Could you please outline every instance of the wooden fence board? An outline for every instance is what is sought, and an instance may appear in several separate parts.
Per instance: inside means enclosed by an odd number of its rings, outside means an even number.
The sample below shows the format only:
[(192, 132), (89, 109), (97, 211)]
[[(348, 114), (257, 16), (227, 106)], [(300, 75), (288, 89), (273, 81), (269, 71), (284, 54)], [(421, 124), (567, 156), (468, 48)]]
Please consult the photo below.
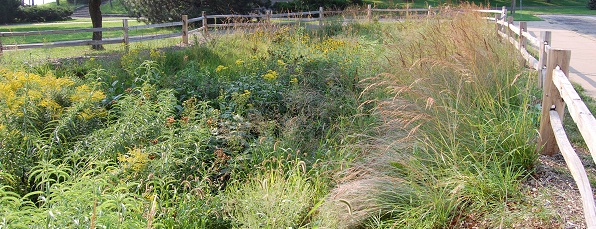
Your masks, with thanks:
[(199, 17), (197, 18), (193, 18), (188, 20), (189, 23), (200, 21), (204, 19), (203, 17)]
[(16, 32), (0, 32), (0, 37), (25, 36), (45, 35), (66, 34), (73, 33), (94, 32), (98, 32), (113, 31), (122, 30), (122, 27), (110, 27), (108, 28), (95, 28), (77, 29), (55, 30), (36, 31)]
[(586, 223), (588, 228), (596, 228), (596, 205), (594, 201), (594, 198), (589, 179), (588, 180), (587, 174), (581, 161), (570, 143), (563, 127), (562, 121), (557, 111), (550, 111), (549, 113), (551, 126), (553, 130), (556, 141), (570, 171), (578, 187), (581, 196)]
[(109, 44), (123, 43), (123, 38), (114, 38), (112, 39), (104, 39), (100, 41), (86, 40), (65, 41), (57, 42), (38, 43), (18, 45), (7, 45), (2, 48), (5, 50), (29, 49), (34, 48), (45, 48), (60, 47), (79, 46), (86, 45)]
[(182, 34), (180, 31), (179, 33), (163, 34), (154, 35), (142, 36), (137, 36), (131, 37), (128, 39), (132, 42), (135, 42), (147, 40), (163, 39), (167, 38), (178, 37), (182, 36)]
[(374, 12), (426, 12), (430, 10), (428, 9), (422, 9), (424, 8), (416, 9), (373, 9), (375, 8), (371, 9)]
[(296, 16), (313, 15), (321, 13), (318, 11), (308, 11), (310, 12), (305, 12), (291, 13), (273, 14), (272, 13), (271, 18), (276, 18), (291, 17)]
[(138, 29), (158, 28), (170, 27), (177, 26), (181, 26), (184, 24), (181, 22), (170, 22), (170, 23), (152, 24), (148, 25), (134, 26), (129, 27), (129, 30)]
[(211, 19), (218, 18), (263, 18), (267, 16), (265, 15), (255, 14), (253, 15), (210, 15), (205, 18)]
[(565, 73), (559, 69), (555, 69), (553, 75), (553, 82), (559, 91), (568, 108), (570, 115), (577, 125), (580, 132), (586, 143), (594, 161), (596, 162), (596, 120), (577, 92), (576, 92), (571, 83), (565, 75)]

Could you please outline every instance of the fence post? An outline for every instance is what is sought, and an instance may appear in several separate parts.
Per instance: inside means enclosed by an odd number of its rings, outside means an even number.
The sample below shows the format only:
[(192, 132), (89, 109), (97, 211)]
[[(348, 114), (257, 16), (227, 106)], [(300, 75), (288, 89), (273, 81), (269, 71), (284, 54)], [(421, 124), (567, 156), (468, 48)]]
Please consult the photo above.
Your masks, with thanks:
[(188, 39), (188, 15), (182, 15), (182, 41), (184, 45), (188, 45), (189, 44)]
[(206, 12), (204, 11), (202, 11), (202, 15), (203, 19), (202, 21), (203, 31), (203, 35), (205, 38), (208, 34), (208, 25), (206, 16)]
[(3, 54), (3, 48), (1, 38), (0, 41), (0, 58)]
[(270, 24), (271, 22), (271, 18), (272, 12), (271, 10), (267, 10), (266, 13), (266, 23)]
[(513, 37), (512, 31), (510, 27), (511, 24), (512, 26), (513, 22), (513, 18), (512, 16), (508, 16), (507, 19), (507, 24), (508, 22), (507, 29), (507, 33), (506, 33), (508, 37)]
[(128, 19), (123, 19), (123, 40), (125, 48), (125, 51), (128, 52), (129, 50), (129, 34)]
[(499, 35), (498, 33), (500, 30), (499, 20), (500, 21), (499, 15), (495, 14), (495, 27), (497, 34), (498, 35)]
[(371, 4), (368, 4), (367, 7), (367, 18), (370, 23), (372, 20), (372, 8)]
[(520, 32), (519, 39), (519, 48), (521, 51), (522, 47), (524, 49), (526, 49), (526, 37), (522, 34), (525, 32), (527, 32), (527, 22), (520, 22), (520, 29), (519, 34)]
[(551, 31), (543, 31), (540, 33), (540, 37), (539, 64), (540, 68), (538, 71), (539, 83), (539, 87), (543, 88), (545, 78), (546, 68), (546, 64), (548, 61), (548, 56), (546, 52), (546, 45), (550, 45), (551, 43)]
[(427, 16), (431, 16), (431, 12), (432, 8), (430, 4), (428, 7), (428, 9)]
[(319, 7), (319, 26), (322, 26), (323, 25), (324, 13), (323, 7)]
[(505, 21), (507, 18), (507, 10), (505, 6), (502, 6), (501, 16), (501, 20)]
[(553, 110), (557, 111), (562, 120), (564, 116), (565, 104), (558, 90), (553, 82), (553, 72), (557, 66), (568, 76), (569, 74), (570, 50), (555, 49), (549, 49), (546, 77), (544, 83), (542, 103), (542, 110), (539, 133), (539, 139), (537, 147), (537, 150), (543, 154), (548, 155), (553, 155), (558, 149), (553, 130), (551, 126), (549, 112)]

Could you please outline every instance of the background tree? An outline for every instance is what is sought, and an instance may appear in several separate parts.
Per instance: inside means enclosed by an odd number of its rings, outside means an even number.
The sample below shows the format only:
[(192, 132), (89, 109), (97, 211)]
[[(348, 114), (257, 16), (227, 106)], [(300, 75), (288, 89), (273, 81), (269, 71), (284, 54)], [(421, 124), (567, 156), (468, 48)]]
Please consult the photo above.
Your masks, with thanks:
[(21, 3), (19, 0), (0, 0), (0, 23), (4, 24), (5, 23), (15, 22), (15, 18), (19, 10), (19, 7)]
[[(92, 22), (93, 28), (102, 28), (102, 15), (100, 7), (101, 5), (101, 0), (90, 0), (89, 3), (89, 11)], [(102, 40), (102, 32), (94, 32), (91, 40), (98, 41)], [(92, 49), (97, 50), (102, 50), (104, 46), (100, 45), (92, 45)]]
[(291, 11), (314, 10), (318, 10), (319, 7), (323, 7), (327, 9), (343, 9), (351, 5), (359, 5), (363, 4), (363, 0), (296, 0), (289, 2), (279, 2), (274, 5), (274, 8), (279, 11), (285, 11), (289, 10)]
[(596, 0), (592, 0), (588, 2), (588, 8), (591, 10), (596, 10)]
[(267, 7), (271, 4), (269, 0), (182, 0), (178, 1), (166, 0), (123, 0), (124, 5), (131, 14), (139, 18), (143, 17), (145, 20), (153, 23), (169, 21), (179, 21), (182, 15), (189, 15), (189, 17), (196, 17), (200, 16), (202, 11), (206, 11), (210, 14), (236, 13), (240, 14), (249, 12), (261, 7)]

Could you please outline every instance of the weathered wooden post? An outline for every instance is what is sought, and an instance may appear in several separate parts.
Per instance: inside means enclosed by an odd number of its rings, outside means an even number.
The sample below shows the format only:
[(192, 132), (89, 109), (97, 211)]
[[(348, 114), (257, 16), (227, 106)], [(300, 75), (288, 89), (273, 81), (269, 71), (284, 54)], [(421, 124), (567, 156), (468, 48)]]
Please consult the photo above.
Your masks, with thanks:
[(565, 104), (561, 96), (559, 91), (553, 83), (553, 72), (558, 66), (568, 77), (569, 73), (569, 66), (571, 51), (569, 50), (555, 49), (550, 48), (548, 55), (548, 61), (546, 71), (546, 77), (544, 83), (542, 103), (542, 109), (539, 133), (539, 139), (537, 147), (538, 152), (547, 155), (553, 155), (558, 149), (555, 137), (554, 132), (551, 126), (549, 112), (552, 110), (556, 110), (562, 120), (564, 116)]
[(500, 16), (496, 14), (495, 15), (495, 27), (497, 34), (497, 36), (499, 36), (500, 26), (499, 22), (500, 20)]
[(526, 38), (523, 33), (526, 32), (527, 32), (527, 22), (520, 22), (520, 29), (519, 34), (520, 32), (519, 39), (519, 49), (521, 50), (523, 49), (521, 48), (526, 49)]
[(548, 61), (548, 56), (546, 52), (546, 45), (551, 45), (551, 32), (549, 31), (542, 31), (540, 34), (540, 41), (539, 60), (539, 65), (540, 67), (538, 71), (539, 83), (539, 87), (543, 88), (545, 77), (546, 79), (545, 73), (546, 75), (546, 64)]
[(509, 39), (509, 37), (513, 37), (512, 31), (510, 27), (512, 24), (513, 26), (513, 18), (512, 16), (508, 16), (507, 19), (507, 24), (508, 22), (507, 29), (507, 33), (506, 33), (508, 37)]
[(182, 41), (184, 45), (188, 45), (189, 44), (188, 39), (188, 15), (182, 15)]
[(271, 23), (271, 18), (272, 12), (271, 10), (267, 10), (266, 13), (266, 23), (269, 24)]
[(202, 15), (203, 19), (202, 20), (203, 31), (203, 35), (205, 38), (208, 34), (208, 25), (207, 21), (206, 12), (204, 11), (202, 11)]
[(125, 48), (125, 51), (128, 52), (129, 50), (129, 34), (128, 19), (123, 19), (123, 40)]
[(505, 21), (507, 18), (507, 10), (505, 6), (502, 6), (501, 15), (501, 20)]
[(324, 13), (323, 7), (319, 7), (319, 26), (322, 26), (323, 25)]
[(370, 23), (372, 20), (372, 8), (371, 4), (368, 4), (367, 7), (367, 19)]
[(0, 58), (3, 54), (3, 48), (1, 38), (0, 41)]
[(427, 17), (428, 15), (430, 17), (432, 13), (431, 14), (432, 8), (430, 4), (428, 7)]

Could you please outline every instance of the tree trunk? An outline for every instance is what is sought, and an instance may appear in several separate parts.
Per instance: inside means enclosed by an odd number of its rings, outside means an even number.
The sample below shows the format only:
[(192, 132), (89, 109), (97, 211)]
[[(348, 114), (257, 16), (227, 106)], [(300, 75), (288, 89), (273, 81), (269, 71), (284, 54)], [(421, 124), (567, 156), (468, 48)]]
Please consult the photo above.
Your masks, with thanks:
[[(92, 22), (93, 28), (102, 28), (102, 15), (100, 7), (101, 5), (101, 0), (90, 0), (89, 3), (89, 11)], [(97, 41), (101, 41), (102, 39), (102, 32), (93, 32), (93, 35), (92, 40)], [(104, 50), (103, 46), (99, 44), (100, 45), (92, 45), (92, 49), (97, 50)]]
[(516, 1), (517, 0), (512, 0), (511, 7), (511, 16), (514, 16), (515, 15)]
[(59, 6), (60, 5), (60, 1), (58, 0), (56, 0), (56, 5)]

